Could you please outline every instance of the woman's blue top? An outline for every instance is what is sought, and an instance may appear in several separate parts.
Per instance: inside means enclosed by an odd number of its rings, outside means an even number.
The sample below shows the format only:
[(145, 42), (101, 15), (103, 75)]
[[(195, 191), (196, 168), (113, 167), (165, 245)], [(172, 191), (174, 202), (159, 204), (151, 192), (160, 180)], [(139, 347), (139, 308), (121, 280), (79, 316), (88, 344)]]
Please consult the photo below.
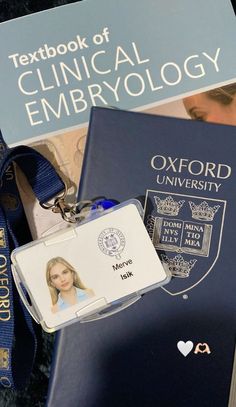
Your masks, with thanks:
[[(85, 290), (75, 287), (76, 288), (76, 292), (77, 302), (79, 302), (89, 298), (89, 296), (87, 292)], [(68, 304), (61, 296), (59, 292), (57, 304), (59, 310), (63, 310), (68, 308), (72, 305), (70, 304)]]

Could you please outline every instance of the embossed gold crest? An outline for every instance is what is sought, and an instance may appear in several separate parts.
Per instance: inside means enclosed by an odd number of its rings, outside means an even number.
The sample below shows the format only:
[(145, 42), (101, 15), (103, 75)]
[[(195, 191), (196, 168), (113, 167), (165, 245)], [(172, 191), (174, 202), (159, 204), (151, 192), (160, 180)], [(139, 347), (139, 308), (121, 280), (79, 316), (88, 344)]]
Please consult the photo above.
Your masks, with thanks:
[(3, 228), (0, 228), (0, 246), (1, 248), (5, 248), (6, 246), (5, 233)]
[(0, 348), (0, 369), (7, 369), (5, 370), (9, 369), (9, 349), (7, 348)]

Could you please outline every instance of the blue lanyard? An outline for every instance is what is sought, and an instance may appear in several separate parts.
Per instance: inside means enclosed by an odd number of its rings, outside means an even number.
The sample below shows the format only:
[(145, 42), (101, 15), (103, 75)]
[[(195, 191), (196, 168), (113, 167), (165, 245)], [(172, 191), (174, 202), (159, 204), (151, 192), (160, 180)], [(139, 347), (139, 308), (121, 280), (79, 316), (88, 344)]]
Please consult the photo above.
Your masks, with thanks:
[(49, 201), (63, 191), (65, 187), (63, 182), (49, 161), (48, 161), (39, 153), (27, 146), (20, 146), (12, 148), (8, 148), (4, 141), (0, 131), (0, 388), (10, 388), (21, 389), (26, 383), (29, 378), (37, 348), (37, 341), (32, 320), (21, 300), (18, 294), (12, 278), (10, 259), (10, 254), (13, 249), (32, 240), (26, 219), (15, 179), (13, 162), (17, 163), (26, 176), (37, 198), (42, 205)]

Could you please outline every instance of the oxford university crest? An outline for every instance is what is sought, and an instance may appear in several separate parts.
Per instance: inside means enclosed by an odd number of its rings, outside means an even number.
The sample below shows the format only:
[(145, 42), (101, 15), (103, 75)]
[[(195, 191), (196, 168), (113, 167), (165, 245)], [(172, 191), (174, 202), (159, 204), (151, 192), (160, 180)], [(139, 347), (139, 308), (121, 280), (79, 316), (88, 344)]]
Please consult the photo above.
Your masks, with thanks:
[(162, 262), (164, 268), (171, 272), (173, 277), (167, 288), (162, 288), (171, 295), (176, 295), (181, 294), (191, 289), (201, 282), (208, 274), (212, 269), (219, 255), (224, 221), (224, 217), (226, 205), (226, 201), (214, 199), (210, 198), (148, 190), (146, 195), (145, 210), (145, 224), (149, 234)]
[(123, 251), (125, 246), (126, 240), (125, 242), (125, 237), (121, 231), (119, 229), (115, 228), (108, 228), (103, 230), (100, 234), (98, 238), (98, 245), (101, 251), (105, 254), (120, 259), (122, 251)]

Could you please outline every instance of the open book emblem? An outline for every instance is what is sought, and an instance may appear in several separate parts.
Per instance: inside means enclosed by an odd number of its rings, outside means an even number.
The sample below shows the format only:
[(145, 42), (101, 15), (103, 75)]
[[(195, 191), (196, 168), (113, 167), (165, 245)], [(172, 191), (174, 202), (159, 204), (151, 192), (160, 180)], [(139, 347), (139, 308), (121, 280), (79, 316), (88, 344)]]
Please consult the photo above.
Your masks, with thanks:
[(163, 266), (169, 270), (174, 278), (168, 285), (168, 288), (162, 288), (172, 295), (177, 295), (191, 289), (203, 280), (212, 269), (219, 255), (223, 229), (226, 201), (202, 197), (148, 190), (146, 195), (145, 210), (145, 224), (149, 234), (162, 262)]

